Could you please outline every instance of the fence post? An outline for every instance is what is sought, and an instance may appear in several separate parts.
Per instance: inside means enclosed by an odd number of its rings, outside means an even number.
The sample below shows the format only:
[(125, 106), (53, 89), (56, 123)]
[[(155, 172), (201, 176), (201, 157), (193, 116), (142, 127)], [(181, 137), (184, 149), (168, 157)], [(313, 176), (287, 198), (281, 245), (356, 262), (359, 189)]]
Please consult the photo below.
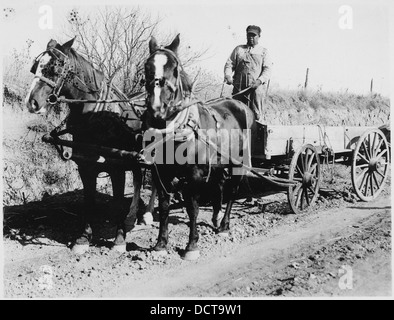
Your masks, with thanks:
[(267, 96), (269, 88), (270, 82), (270, 78), (267, 83), (266, 92), (266, 96)]
[(305, 80), (304, 89), (307, 89), (308, 82), (309, 72), (309, 68), (307, 68), (306, 71), (306, 76)]
[(370, 92), (372, 95), (373, 89), (373, 78), (371, 79), (370, 88)]

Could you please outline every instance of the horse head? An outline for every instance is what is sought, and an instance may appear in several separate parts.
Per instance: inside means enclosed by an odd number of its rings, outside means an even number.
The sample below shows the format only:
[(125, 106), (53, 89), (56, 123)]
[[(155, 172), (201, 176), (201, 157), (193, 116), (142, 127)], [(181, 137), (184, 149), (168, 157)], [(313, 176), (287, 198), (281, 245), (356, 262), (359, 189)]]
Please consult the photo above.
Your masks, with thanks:
[(75, 38), (74, 38), (61, 45), (54, 40), (50, 40), (45, 51), (40, 54), (34, 61), (30, 71), (34, 74), (34, 78), (25, 100), (26, 105), (29, 111), (33, 113), (42, 114), (46, 112), (48, 107), (57, 103), (60, 95), (70, 98), (88, 97), (86, 95), (94, 96), (97, 92), (103, 78), (103, 74), (94, 69), (92, 65), (79, 55), (72, 48)]
[(152, 117), (156, 120), (161, 121), (168, 120), (174, 112), (174, 109), (181, 104), (183, 100), (189, 96), (192, 90), (192, 85), (183, 69), (178, 56), (178, 49), (180, 41), (178, 34), (169, 46), (162, 47), (158, 45), (156, 39), (152, 37), (149, 44), (150, 55), (145, 64), (145, 72), (147, 99), (147, 107)]

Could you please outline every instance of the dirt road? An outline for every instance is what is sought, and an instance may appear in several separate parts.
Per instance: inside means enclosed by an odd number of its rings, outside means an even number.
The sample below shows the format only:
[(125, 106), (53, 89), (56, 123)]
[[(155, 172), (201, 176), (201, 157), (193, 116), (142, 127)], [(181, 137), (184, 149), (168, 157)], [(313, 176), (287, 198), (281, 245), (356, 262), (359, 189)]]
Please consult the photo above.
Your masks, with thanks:
[(357, 202), (347, 202), (342, 199), (322, 199), (314, 209), (300, 215), (290, 214), (283, 193), (268, 195), (259, 200), (258, 205), (248, 206), (239, 201), (234, 207), (230, 236), (223, 238), (216, 234), (211, 226), (211, 209), (203, 206), (199, 218), (199, 223), (201, 258), (197, 261), (183, 261), (178, 253), (186, 246), (188, 235), (187, 216), (182, 209), (174, 210), (170, 218), (170, 242), (168, 254), (164, 257), (148, 250), (155, 242), (158, 231), (157, 215), (153, 227), (131, 232), (127, 252), (122, 254), (110, 250), (109, 245), (114, 228), (109, 218), (105, 213), (108, 199), (103, 196), (100, 234), (101, 240), (82, 256), (73, 255), (67, 246), (75, 235), (75, 227), (81, 208), (81, 194), (76, 193), (54, 197), (45, 203), (38, 203), (9, 208), (5, 211), (4, 269), (5, 298), (82, 298), (225, 297), (264, 297), (271, 296), (288, 297), (345, 296), (391, 296), (391, 194), (387, 192), (377, 200), (369, 203)]

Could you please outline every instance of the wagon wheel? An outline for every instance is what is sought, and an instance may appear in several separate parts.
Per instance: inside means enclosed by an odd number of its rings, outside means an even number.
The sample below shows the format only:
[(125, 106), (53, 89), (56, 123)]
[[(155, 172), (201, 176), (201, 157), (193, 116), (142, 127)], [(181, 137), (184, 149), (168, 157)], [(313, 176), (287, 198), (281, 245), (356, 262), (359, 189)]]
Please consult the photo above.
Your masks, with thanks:
[(358, 197), (364, 201), (370, 201), (376, 198), (384, 188), (384, 185), (388, 177), (389, 161), (389, 151), (387, 139), (383, 133), (378, 129), (373, 129), (366, 132), (360, 137), (354, 150), (351, 171), (351, 175), (353, 187)]
[(312, 206), (316, 199), (317, 198), (319, 189), (321, 176), (319, 156), (315, 147), (309, 144), (306, 144), (296, 152), (291, 161), (289, 172), (289, 180), (297, 181), (297, 185), (289, 187), (288, 192), (288, 202), (293, 212), (297, 214)]

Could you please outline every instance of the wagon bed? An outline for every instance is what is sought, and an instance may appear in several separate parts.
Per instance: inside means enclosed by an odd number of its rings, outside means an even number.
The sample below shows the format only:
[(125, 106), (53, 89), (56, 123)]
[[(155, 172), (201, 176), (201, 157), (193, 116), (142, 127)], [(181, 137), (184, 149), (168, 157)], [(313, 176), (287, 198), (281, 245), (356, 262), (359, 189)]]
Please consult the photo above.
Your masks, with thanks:
[(286, 179), (293, 184), (288, 186), (288, 198), (291, 209), (296, 213), (300, 212), (313, 205), (318, 195), (321, 179), (321, 163), (328, 163), (341, 162), (351, 166), (351, 177), (354, 191), (361, 200), (368, 201), (375, 199), (383, 189), (388, 176), (390, 158), (389, 157), (389, 145), (385, 136), (382, 131), (375, 127), (304, 125), (291, 126), (269, 125), (258, 123), (257, 128), (252, 134), (251, 144), (252, 148), (252, 161), (254, 169), (260, 174)]

